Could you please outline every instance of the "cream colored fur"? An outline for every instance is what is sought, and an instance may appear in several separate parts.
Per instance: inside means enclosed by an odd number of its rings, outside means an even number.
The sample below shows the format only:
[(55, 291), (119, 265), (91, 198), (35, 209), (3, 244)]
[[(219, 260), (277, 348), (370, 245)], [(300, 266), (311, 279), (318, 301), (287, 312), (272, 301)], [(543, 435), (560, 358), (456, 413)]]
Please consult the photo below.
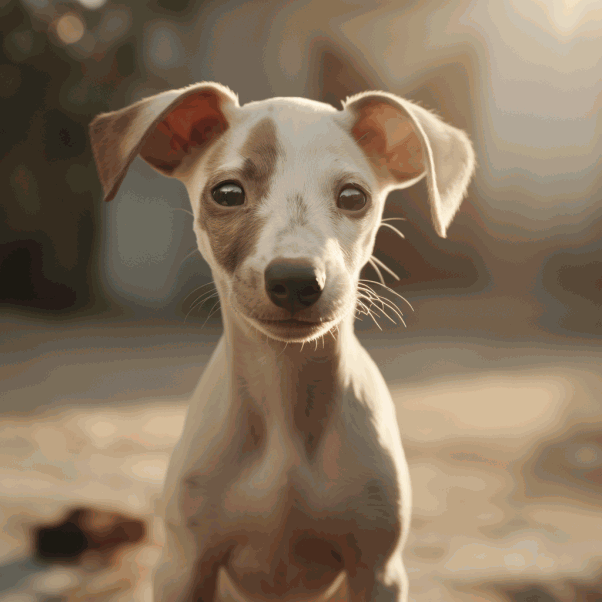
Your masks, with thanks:
[[(407, 601), (408, 583), (401, 555), (410, 525), (410, 483), (392, 400), (380, 371), (353, 333), (360, 272), (370, 258), (388, 193), (427, 177), (433, 226), (442, 237), (459, 206), (475, 164), (468, 137), (424, 109), (386, 92), (369, 92), (349, 98), (341, 111), (317, 102), (295, 98), (277, 98), (240, 106), (234, 93), (217, 84), (205, 83), (164, 93), (117, 112), (101, 116), (92, 124), (92, 141), (107, 199), (113, 197), (131, 161), (139, 153), (159, 170), (181, 179), (189, 192), (199, 250), (211, 268), (221, 304), (224, 333), (193, 395), (182, 436), (171, 458), (159, 511), (166, 521), (166, 546), (155, 577), (155, 602), (207, 602), (219, 596), (218, 577), (221, 570), (238, 600), (295, 600), (325, 598), (346, 578), (350, 600)], [(294, 315), (305, 324), (275, 323), (292, 317), (271, 302), (263, 281), (267, 265), (276, 258), (309, 260), (325, 283), (318, 301)], [(246, 206), (224, 209), (214, 208), (208, 189), (234, 174), (246, 192)], [(366, 191), (370, 206), (360, 216), (336, 209), (337, 190), (350, 183)], [(215, 241), (231, 241), (239, 236), (242, 250), (231, 271)], [(240, 181), (246, 152), (256, 163), (256, 181)], [(184, 145), (169, 140), (171, 134), (186, 138)]]

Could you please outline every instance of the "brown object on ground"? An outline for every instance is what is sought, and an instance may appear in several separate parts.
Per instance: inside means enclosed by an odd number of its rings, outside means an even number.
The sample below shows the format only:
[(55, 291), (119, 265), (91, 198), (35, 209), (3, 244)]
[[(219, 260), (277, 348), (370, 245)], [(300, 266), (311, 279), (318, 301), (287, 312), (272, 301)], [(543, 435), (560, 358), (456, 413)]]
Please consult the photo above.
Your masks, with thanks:
[(78, 563), (93, 555), (95, 561), (104, 565), (111, 564), (119, 548), (139, 542), (146, 536), (146, 527), (142, 521), (130, 518), (118, 513), (82, 507), (73, 510), (60, 524), (41, 526), (34, 530), (35, 553), (38, 558), (50, 562)]

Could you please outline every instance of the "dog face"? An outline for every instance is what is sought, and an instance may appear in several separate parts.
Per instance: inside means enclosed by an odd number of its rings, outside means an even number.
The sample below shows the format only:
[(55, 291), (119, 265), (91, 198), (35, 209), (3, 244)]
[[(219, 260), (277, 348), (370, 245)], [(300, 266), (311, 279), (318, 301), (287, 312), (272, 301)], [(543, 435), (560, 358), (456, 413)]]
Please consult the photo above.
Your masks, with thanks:
[[(338, 112), (323, 104), (281, 100), (257, 103), (239, 110), (244, 117), (238, 127), (229, 129), (213, 147), (196, 158), (180, 176), (187, 187), (195, 216), (194, 227), (200, 251), (210, 265), (222, 295), (241, 316), (267, 335), (284, 340), (314, 338), (330, 329), (355, 307), (355, 295), (360, 271), (370, 257), (383, 208), (385, 193), (364, 154), (348, 132), (335, 120)], [(319, 299), (310, 304), (275, 305), (269, 293), (266, 278), (267, 268), (280, 260), (284, 280), (299, 264), (314, 272), (320, 291)]]
[(91, 125), (92, 141), (107, 199), (112, 198), (133, 158), (139, 154), (161, 173), (179, 178), (186, 185), (194, 214), (194, 229), (200, 251), (211, 267), (220, 295), (240, 318), (271, 337), (285, 341), (305, 341), (323, 335), (355, 309), (359, 273), (370, 257), (389, 190), (406, 187), (426, 176), (428, 180), (433, 224), (442, 236), (459, 205), (474, 165), (472, 150), (464, 134), (417, 106), (385, 93), (365, 93), (349, 99), (341, 112), (326, 104), (300, 99), (278, 98), (239, 106), (235, 95), (218, 84), (203, 84), (158, 95), (118, 112), (101, 116)]

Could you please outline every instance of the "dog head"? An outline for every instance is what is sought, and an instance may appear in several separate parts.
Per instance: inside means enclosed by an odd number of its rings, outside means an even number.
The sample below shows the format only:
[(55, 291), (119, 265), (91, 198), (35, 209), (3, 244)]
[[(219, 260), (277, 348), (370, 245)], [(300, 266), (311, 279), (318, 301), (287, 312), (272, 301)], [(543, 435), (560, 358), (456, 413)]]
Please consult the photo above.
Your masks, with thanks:
[(306, 341), (324, 334), (356, 308), (359, 271), (370, 259), (388, 193), (427, 178), (431, 218), (437, 233), (443, 237), (461, 202), (474, 168), (474, 155), (467, 136), (424, 109), (394, 95), (382, 92), (367, 92), (348, 98), (340, 111), (326, 104), (298, 98), (277, 98), (240, 105), (234, 93), (217, 83), (201, 83), (187, 88), (162, 93), (115, 112), (101, 115), (91, 123), (91, 140), (106, 201), (114, 197), (133, 159), (139, 155), (162, 174), (180, 179), (187, 187), (194, 215), (194, 227), (199, 249), (211, 268), (221, 297), (239, 318), (273, 338), (288, 341)]

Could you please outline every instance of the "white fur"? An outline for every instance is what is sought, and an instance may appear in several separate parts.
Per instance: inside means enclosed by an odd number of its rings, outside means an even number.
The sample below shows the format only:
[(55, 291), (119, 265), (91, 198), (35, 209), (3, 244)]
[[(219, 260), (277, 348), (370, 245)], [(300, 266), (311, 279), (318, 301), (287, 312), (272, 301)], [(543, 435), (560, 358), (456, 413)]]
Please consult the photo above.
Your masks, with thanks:
[[(343, 111), (306, 99), (276, 98), (239, 107), (236, 97), (224, 87), (206, 83), (179, 92), (188, 98), (196, 90), (222, 95), (221, 107), (229, 125), (223, 139), (227, 142), (217, 169), (232, 171), (243, 164), (242, 148), (254, 126), (266, 117), (276, 124), (278, 141), (283, 151), (274, 165), (267, 195), (257, 207), (264, 223), (251, 250), (230, 274), (220, 264), (202, 216), (203, 191), (216, 169), (208, 167), (212, 149), (190, 152), (173, 175), (185, 183), (192, 203), (198, 248), (211, 267), (221, 304), (224, 333), (193, 395), (183, 433), (170, 461), (162, 501), (157, 510), (166, 521), (166, 544), (155, 578), (155, 602), (184, 602), (219, 596), (219, 588), (191, 590), (223, 566), (234, 595), (249, 599), (314, 599), (332, 594), (324, 585), (311, 591), (285, 590), (305, 568), (291, 557), (289, 545), (300, 531), (353, 542), (340, 553), (351, 600), (407, 601), (408, 585), (401, 555), (410, 523), (410, 481), (399, 435), (394, 406), (382, 375), (353, 332), (359, 274), (370, 258), (388, 192), (428, 177), (433, 225), (443, 237), (472, 175), (474, 159), (467, 137), (423, 109), (388, 93), (365, 93), (346, 100)], [(285, 320), (286, 312), (271, 302), (262, 276), (274, 257), (310, 260), (326, 281), (319, 301), (295, 315), (316, 325), (307, 329), (265, 323), (262, 319)], [(148, 132), (176, 106), (180, 95), (173, 91), (138, 103), (128, 134), (134, 139), (111, 141), (103, 132), (128, 109), (99, 118), (94, 124), (105, 147), (122, 149), (120, 162), (107, 171), (103, 184), (110, 198)], [(354, 140), (352, 127), (366, 117), (367, 126), (382, 130), (409, 157), (416, 156), (415, 144), (421, 144), (424, 170), (404, 180), (392, 178), (391, 160), (368, 155), (362, 139)], [(337, 210), (333, 177), (338, 174), (347, 183), (361, 186), (368, 194), (371, 206), (362, 218)], [(261, 427), (258, 447), (246, 455), (236, 455), (248, 427), (241, 422), (251, 406)], [(392, 112), (414, 144), (406, 153), (389, 116)], [(327, 418), (296, 418), (311, 397), (311, 413), (330, 407)], [(303, 220), (291, 197), (303, 199)], [(313, 431), (320, 434), (314, 450), (310, 443)], [(279, 578), (286, 584), (275, 594)]]

